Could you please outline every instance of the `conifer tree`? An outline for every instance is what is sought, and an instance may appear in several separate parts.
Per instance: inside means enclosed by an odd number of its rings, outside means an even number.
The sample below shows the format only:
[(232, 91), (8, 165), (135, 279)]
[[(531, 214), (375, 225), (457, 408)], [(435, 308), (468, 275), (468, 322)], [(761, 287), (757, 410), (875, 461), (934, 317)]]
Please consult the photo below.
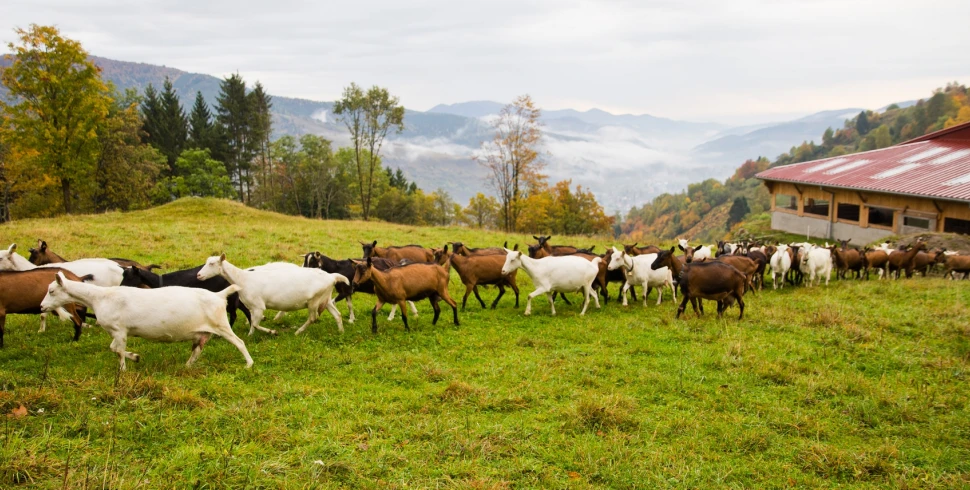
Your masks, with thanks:
[(252, 158), (251, 145), (249, 141), (251, 135), (250, 124), (252, 119), (250, 115), (249, 99), (246, 94), (246, 86), (241, 76), (234, 74), (220, 82), (220, 93), (217, 97), (216, 118), (225, 143), (224, 154), (224, 163), (230, 177), (236, 184), (240, 200), (245, 200), (247, 182), (246, 178)]
[(158, 136), (154, 138), (153, 145), (165, 155), (168, 162), (171, 174), (175, 173), (175, 162), (186, 145), (188, 129), (188, 123), (186, 115), (181, 106), (180, 100), (174, 89), (173, 84), (167, 76), (163, 84), (163, 90), (159, 98), (161, 112), (158, 130)]

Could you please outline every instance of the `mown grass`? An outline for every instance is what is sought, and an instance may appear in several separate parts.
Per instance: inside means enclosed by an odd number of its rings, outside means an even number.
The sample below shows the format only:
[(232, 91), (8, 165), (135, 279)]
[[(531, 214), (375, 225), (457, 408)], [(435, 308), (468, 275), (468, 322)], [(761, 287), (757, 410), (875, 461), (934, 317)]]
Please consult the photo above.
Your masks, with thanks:
[[(734, 308), (726, 318), (674, 319), (674, 304), (620, 307), (615, 301), (580, 318), (577, 307), (561, 306), (555, 318), (541, 299), (528, 318), (505, 297), (494, 312), (470, 303), (457, 328), (446, 313), (435, 327), (426, 301), (410, 333), (381, 316), (379, 335), (369, 333), (370, 296), (357, 297), (358, 321), (341, 336), (327, 317), (297, 338), (291, 332), (306, 316), (290, 313), (273, 327), (289, 327), (276, 336), (243, 337), (257, 364), (247, 371), (240, 354), (225, 341), (211, 341), (194, 367), (185, 368), (189, 344), (128, 343), (143, 359), (121, 375), (104, 332), (90, 328), (73, 344), (67, 324), (59, 323), (38, 335), (36, 316), (9, 317), (6, 346), (0, 353), (0, 415), (26, 407), (26, 416), (0, 416), (0, 486), (150, 488), (618, 487), (958, 487), (970, 485), (970, 420), (967, 383), (970, 342), (967, 282), (916, 279), (893, 282), (834, 282), (828, 287), (768, 291), (747, 297), (746, 319), (738, 323)], [(290, 260), (311, 249), (338, 256), (358, 256), (360, 240), (431, 245), (459, 239), (478, 247), (526, 238), (462, 229), (405, 227), (371, 223), (319, 222), (262, 213), (221, 201), (189, 200), (146, 212), (18, 222), (4, 226), (4, 238), (25, 246), (42, 237), (63, 256), (123, 256), (176, 268), (199, 265), (208, 255), (224, 251), (241, 265)], [(453, 273), (451, 294), (458, 299), (464, 290)], [(524, 294), (532, 291), (525, 274), (519, 275)], [(236, 331), (246, 330), (241, 316)]]

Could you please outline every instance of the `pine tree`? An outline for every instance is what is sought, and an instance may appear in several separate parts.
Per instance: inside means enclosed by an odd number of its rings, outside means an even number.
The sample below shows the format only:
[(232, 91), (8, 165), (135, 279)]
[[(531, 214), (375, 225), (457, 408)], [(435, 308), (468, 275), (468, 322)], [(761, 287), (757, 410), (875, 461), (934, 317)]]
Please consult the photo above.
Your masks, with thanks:
[[(249, 139), (250, 152), (258, 161), (257, 176), (264, 187), (268, 185), (267, 191), (272, 191), (272, 182), (270, 141), (272, 130), (272, 118), (271, 114), (272, 98), (265, 91), (261, 83), (257, 81), (252, 90), (247, 96), (250, 113), (250, 127), (251, 135)], [(265, 200), (267, 193), (263, 192), (260, 199)], [(247, 171), (247, 180), (251, 182), (252, 180)]]
[(860, 136), (864, 136), (871, 130), (866, 111), (861, 111), (857, 119), (856, 124), (856, 129)]
[(159, 130), (161, 115), (161, 104), (157, 90), (150, 82), (145, 91), (140, 107), (143, 119), (143, 127), (142, 125), (143, 134), (142, 139), (144, 143), (152, 144), (159, 136)]
[(193, 148), (204, 149), (208, 148), (211, 151), (214, 124), (213, 124), (211, 112), (200, 91), (198, 91), (195, 100), (189, 119), (188, 146)]
[(240, 75), (234, 74), (220, 82), (220, 93), (217, 97), (216, 116), (225, 145), (224, 163), (230, 177), (236, 183), (240, 201), (245, 199), (246, 176), (252, 159), (251, 147), (249, 140), (251, 135), (250, 124), (251, 120), (249, 102), (246, 93), (245, 83)]
[(170, 170), (170, 174), (174, 175), (176, 167), (175, 162), (186, 145), (188, 130), (188, 121), (177, 94), (170, 79), (166, 77), (163, 86), (163, 90), (160, 95), (161, 113), (158, 138), (155, 138), (154, 144), (166, 157)]

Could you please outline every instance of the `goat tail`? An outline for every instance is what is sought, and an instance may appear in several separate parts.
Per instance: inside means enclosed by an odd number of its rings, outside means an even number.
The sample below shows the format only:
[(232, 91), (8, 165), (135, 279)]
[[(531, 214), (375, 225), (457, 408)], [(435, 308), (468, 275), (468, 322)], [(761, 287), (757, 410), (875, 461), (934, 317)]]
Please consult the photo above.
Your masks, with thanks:
[(233, 294), (243, 289), (239, 286), (234, 284), (232, 284), (222, 291), (215, 293), (224, 299)]
[(93, 274), (89, 274), (79, 277), (80, 281), (83, 282), (89, 282), (94, 280), (95, 278)]
[(602, 263), (602, 258), (600, 257), (595, 257), (592, 261), (591, 259), (591, 263), (598, 266), (601, 261)]
[(350, 285), (350, 281), (347, 277), (343, 275), (338, 273), (334, 273), (333, 275), (336, 281), (342, 283), (346, 285)]

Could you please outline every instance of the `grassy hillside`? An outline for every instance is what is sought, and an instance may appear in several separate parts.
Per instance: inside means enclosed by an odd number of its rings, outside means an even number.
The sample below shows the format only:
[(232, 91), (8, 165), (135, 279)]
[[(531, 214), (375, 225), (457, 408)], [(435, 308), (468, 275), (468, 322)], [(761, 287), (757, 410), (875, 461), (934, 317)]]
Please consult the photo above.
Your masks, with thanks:
[[(355, 299), (359, 320), (341, 336), (327, 317), (296, 338), (291, 332), (306, 316), (292, 313), (269, 327), (287, 327), (277, 336), (243, 337), (256, 363), (250, 371), (227, 341), (211, 341), (194, 367), (183, 367), (191, 346), (131, 340), (128, 347), (143, 357), (120, 375), (105, 332), (87, 329), (78, 343), (69, 342), (69, 326), (57, 322), (43, 334), (36, 333), (37, 317), (10, 317), (5, 345), (0, 360), (0, 450), (0, 487), (222, 488), (581, 487), (957, 487), (970, 485), (970, 392), (966, 387), (970, 356), (969, 283), (920, 280), (833, 283), (828, 287), (764, 292), (747, 296), (746, 318), (718, 320), (712, 316), (675, 320), (673, 304), (621, 307), (613, 302), (580, 318), (578, 306), (560, 306), (555, 318), (540, 299), (528, 318), (505, 297), (497, 310), (483, 310), (470, 302), (459, 328), (449, 323), (450, 311), (433, 327), (427, 301), (409, 333), (381, 316), (378, 336), (369, 332), (370, 296)], [(3, 226), (5, 240), (27, 245), (42, 237), (63, 256), (123, 256), (176, 268), (198, 265), (210, 254), (224, 251), (240, 266), (289, 259), (313, 248), (335, 256), (359, 256), (358, 239), (431, 245), (460, 239), (478, 247), (526, 238), (450, 228), (414, 228), (373, 223), (312, 221), (256, 211), (225, 201), (187, 200), (144, 212), (15, 222)], [(533, 288), (521, 273), (522, 301)], [(463, 290), (453, 273), (451, 292), (457, 298)], [(235, 331), (247, 329), (242, 318)]]

